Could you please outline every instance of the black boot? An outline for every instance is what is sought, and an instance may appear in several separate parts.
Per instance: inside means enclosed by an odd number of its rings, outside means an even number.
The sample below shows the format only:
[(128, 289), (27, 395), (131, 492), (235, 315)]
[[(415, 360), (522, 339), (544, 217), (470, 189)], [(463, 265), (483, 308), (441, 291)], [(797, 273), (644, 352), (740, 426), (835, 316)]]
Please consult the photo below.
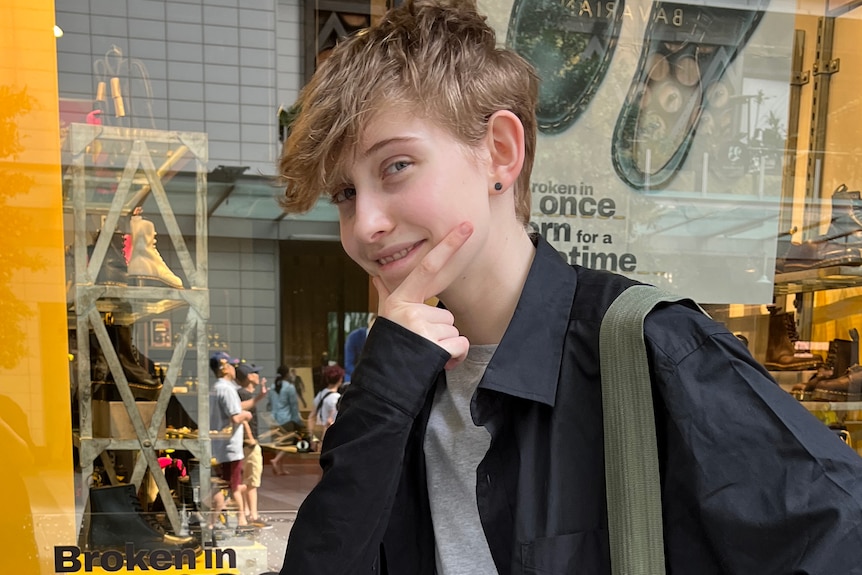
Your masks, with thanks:
[(862, 194), (858, 191), (848, 191), (846, 185), (842, 184), (833, 194), (831, 199), (832, 209), (831, 221), (827, 232), (818, 238), (822, 245), (819, 253), (821, 261), (819, 268), (834, 265), (852, 266), (862, 265)]
[(90, 488), (90, 528), (87, 541), (90, 549), (125, 549), (126, 543), (132, 543), (136, 549), (195, 549), (197, 554), (201, 549), (197, 540), (189, 536), (182, 537), (167, 534), (153, 518), (144, 513), (134, 485), (130, 484)]
[(846, 185), (842, 184), (835, 191), (831, 199), (831, 220), (827, 232), (800, 244), (789, 244), (785, 252), (779, 254), (779, 260), (777, 264), (782, 272), (802, 271), (833, 266), (862, 266), (862, 192), (848, 190)]
[(851, 351), (853, 343), (851, 340), (837, 339), (830, 341), (829, 349), (825, 363), (831, 370), (833, 377), (838, 377), (845, 373), (854, 363)]
[(156, 400), (163, 385), (146, 369), (142, 363), (149, 362), (148, 358), (138, 354), (131, 340), (131, 330), (128, 326), (118, 325), (107, 326), (107, 327), (125, 375), (135, 399), (150, 401)]
[(821, 237), (827, 241), (857, 233), (862, 233), (862, 194), (858, 191), (849, 191), (846, 185), (842, 184), (833, 193), (831, 200), (831, 223), (826, 233)]
[[(112, 285), (127, 286), (128, 282), (127, 267), (123, 250), (124, 246), (124, 238), (123, 234), (117, 231), (112, 234), (110, 239), (109, 246), (97, 275), (95, 283), (103, 285)], [(95, 246), (88, 246), (88, 256), (91, 257)]]

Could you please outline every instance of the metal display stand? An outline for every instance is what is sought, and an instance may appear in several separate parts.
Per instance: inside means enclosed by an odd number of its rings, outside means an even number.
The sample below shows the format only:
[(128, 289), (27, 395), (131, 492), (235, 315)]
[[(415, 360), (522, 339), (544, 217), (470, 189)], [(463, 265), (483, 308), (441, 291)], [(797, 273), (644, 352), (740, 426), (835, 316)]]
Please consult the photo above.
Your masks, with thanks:
[[(72, 123), (68, 136), (71, 170), (71, 193), (66, 203), (74, 218), (74, 275), (71, 288), (71, 316), (78, 333), (77, 396), (79, 407), (79, 428), (74, 440), (79, 450), (84, 505), (90, 492), (86, 487), (100, 456), (112, 483), (118, 483), (107, 450), (137, 450), (134, 469), (127, 481), (139, 489), (148, 469), (153, 478), (174, 533), (180, 533), (181, 519), (158, 460), (158, 452), (169, 449), (190, 451), (200, 462), (196, 484), (200, 486), (199, 501), (209, 501), (211, 448), (209, 429), (209, 394), (200, 392), (196, 397), (199, 416), (197, 437), (167, 439), (160, 430), (188, 348), (197, 349), (196, 370), (202, 378), (208, 373), (207, 323), (209, 316), (206, 180), (208, 156), (207, 136), (203, 133), (151, 130)], [(183, 288), (99, 285), (95, 283), (109, 247), (112, 233), (101, 233), (88, 256), (88, 223), (95, 216), (103, 218), (101, 229), (110, 231), (149, 199), (154, 200), (187, 281)], [(173, 350), (150, 424), (145, 425), (101, 314), (110, 312), (115, 323), (126, 325), (187, 305), (188, 309), (185, 323)], [(89, 330), (95, 333), (134, 431), (134, 439), (94, 437)], [(195, 221), (194, 258), (186, 245), (162, 182), (181, 166), (196, 173), (194, 192), (172, 200), (193, 200)], [(111, 169), (93, 169), (97, 158), (110, 162)]]

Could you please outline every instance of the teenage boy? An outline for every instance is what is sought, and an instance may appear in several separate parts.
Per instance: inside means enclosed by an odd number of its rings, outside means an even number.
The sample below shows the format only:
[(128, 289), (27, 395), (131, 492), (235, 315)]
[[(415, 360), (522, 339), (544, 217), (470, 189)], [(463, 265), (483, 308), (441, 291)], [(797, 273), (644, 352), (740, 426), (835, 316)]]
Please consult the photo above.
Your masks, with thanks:
[[(251, 420), (251, 412), (242, 409), (236, 382), (236, 367), (237, 361), (224, 352), (216, 352), (210, 356), (210, 367), (217, 379), (212, 388), (210, 399), (210, 429), (216, 432), (211, 441), (212, 454), (219, 467), (220, 477), (228, 483), (232, 498), (237, 505), (238, 531), (249, 526), (244, 513), (242, 472), (244, 423)], [(216, 489), (213, 498), (213, 515), (210, 519), (210, 528), (214, 526), (215, 520), (225, 507), (225, 498), (221, 489)]]
[(272, 527), (258, 515), (258, 489), (261, 484), (263, 461), (262, 453), (258, 439), (258, 423), (256, 409), (256, 405), (266, 398), (268, 391), (266, 387), (266, 378), (260, 376), (260, 368), (252, 363), (242, 362), (236, 367), (237, 381), (240, 387), (236, 390), (240, 398), (242, 408), (249, 411), (252, 416), (250, 420), (243, 423), (244, 431), (244, 457), (243, 461), (244, 507), (245, 513), (249, 523), (253, 526), (260, 529), (267, 529)]
[[(612, 300), (634, 282), (617, 275), (567, 265), (546, 241), (525, 232), (530, 214), (529, 178), (535, 151), (537, 79), (532, 68), (514, 53), (497, 47), (494, 33), (470, 1), (426, 2), (405, 2), (370, 29), (339, 43), (302, 92), (301, 109), (279, 165), (286, 184), (284, 207), (291, 212), (311, 208), (322, 191), (338, 206), (344, 250), (371, 275), (379, 294), (379, 312), (335, 422), (326, 434), (321, 459), (323, 478), (302, 504), (291, 532), (282, 573), (353, 574), (609, 573), (598, 334), (602, 317)], [(730, 332), (687, 304), (668, 304), (651, 313), (645, 324), (661, 462), (665, 552), (669, 574), (862, 573), (862, 459), (777, 385)], [(424, 304), (436, 295), (442, 306)]]

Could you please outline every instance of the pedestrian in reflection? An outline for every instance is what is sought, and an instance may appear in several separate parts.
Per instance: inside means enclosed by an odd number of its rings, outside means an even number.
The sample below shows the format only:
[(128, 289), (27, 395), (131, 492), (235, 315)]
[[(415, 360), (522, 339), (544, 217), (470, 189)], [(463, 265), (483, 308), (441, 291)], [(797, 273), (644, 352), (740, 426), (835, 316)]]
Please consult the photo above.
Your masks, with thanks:
[[(295, 444), (299, 439), (305, 436), (307, 429), (300, 412), (298, 403), (298, 395), (294, 384), (286, 379), (277, 379), (270, 394), (270, 405), (273, 418), (280, 427), (288, 442)], [(281, 466), (281, 461), (285, 455), (285, 451), (279, 450), (275, 457), (271, 460), (271, 465), (275, 475), (282, 475), (286, 472)]]
[(256, 528), (265, 529), (272, 527), (261, 518), (258, 511), (258, 490), (261, 485), (263, 464), (262, 452), (258, 439), (258, 433), (257, 404), (264, 400), (268, 394), (266, 386), (266, 378), (260, 376), (260, 368), (252, 363), (242, 362), (236, 367), (237, 381), (240, 387), (237, 391), (239, 395), (243, 409), (247, 409), (252, 415), (251, 419), (244, 423), (244, 448), (243, 477), (245, 504), (245, 513), (249, 523)]
[[(210, 367), (217, 379), (212, 388), (210, 400), (210, 429), (216, 433), (211, 439), (212, 455), (219, 467), (219, 475), (228, 485), (232, 497), (237, 506), (238, 530), (248, 526), (244, 511), (244, 485), (242, 481), (243, 443), (245, 428), (243, 424), (251, 420), (253, 414), (242, 408), (236, 381), (236, 364), (240, 363), (224, 352), (216, 352), (210, 358)], [(222, 489), (216, 489), (213, 496), (213, 513), (210, 519), (210, 528), (216, 527), (216, 519), (224, 509), (226, 501)]]

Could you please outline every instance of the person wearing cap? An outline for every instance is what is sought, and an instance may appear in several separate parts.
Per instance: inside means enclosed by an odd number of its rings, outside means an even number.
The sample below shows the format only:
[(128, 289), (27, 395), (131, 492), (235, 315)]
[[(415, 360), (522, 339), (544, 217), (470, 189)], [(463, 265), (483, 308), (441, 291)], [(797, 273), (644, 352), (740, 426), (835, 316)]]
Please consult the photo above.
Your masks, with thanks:
[[(261, 484), (263, 461), (262, 454), (258, 439), (256, 404), (264, 399), (267, 395), (266, 378), (260, 376), (260, 368), (253, 363), (241, 362), (236, 368), (237, 380), (239, 387), (237, 391), (241, 401), (241, 407), (248, 410), (252, 415), (252, 420), (242, 423), (245, 430), (244, 442), (243, 478), (245, 503), (245, 512), (249, 523), (253, 526), (263, 530), (272, 527), (260, 517), (258, 511), (258, 489)], [(256, 392), (259, 385), (260, 391)]]
[[(236, 380), (235, 364), (239, 362), (224, 352), (215, 352), (210, 358), (210, 367), (217, 379), (212, 388), (210, 400), (210, 428), (215, 434), (211, 436), (212, 455), (219, 466), (219, 476), (228, 483), (231, 494), (237, 506), (238, 531), (249, 528), (244, 511), (242, 472), (244, 423), (251, 420), (252, 414), (242, 408)], [(219, 488), (213, 495), (213, 513), (210, 519), (210, 528), (214, 526), (215, 520), (225, 507), (225, 496)]]

